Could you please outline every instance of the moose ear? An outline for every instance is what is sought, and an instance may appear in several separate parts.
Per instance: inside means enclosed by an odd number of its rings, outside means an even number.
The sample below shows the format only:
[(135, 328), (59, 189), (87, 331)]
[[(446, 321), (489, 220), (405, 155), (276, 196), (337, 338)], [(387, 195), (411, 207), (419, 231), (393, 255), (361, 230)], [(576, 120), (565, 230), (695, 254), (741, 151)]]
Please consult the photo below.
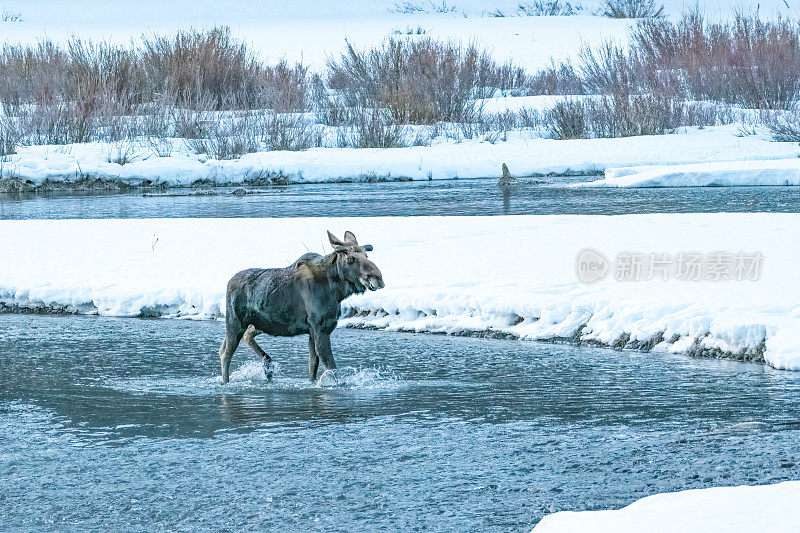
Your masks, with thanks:
[(346, 231), (344, 235), (344, 241), (347, 243), (358, 244), (355, 236), (352, 232), (348, 231)]
[(369, 244), (367, 244), (362, 247), (365, 250), (363, 251), (369, 252), (373, 250), (373, 246)]
[(333, 246), (345, 246), (345, 243), (341, 241), (336, 237), (329, 231), (327, 231), (328, 236), (330, 244)]

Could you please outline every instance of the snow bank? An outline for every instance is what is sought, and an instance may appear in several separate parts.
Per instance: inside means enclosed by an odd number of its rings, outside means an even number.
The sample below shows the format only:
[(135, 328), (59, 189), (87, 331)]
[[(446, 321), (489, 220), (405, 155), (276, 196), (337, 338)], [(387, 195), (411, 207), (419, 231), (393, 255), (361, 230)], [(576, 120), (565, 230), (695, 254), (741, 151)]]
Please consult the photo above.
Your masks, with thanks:
[(577, 512), (561, 512), (546, 516), (534, 529), (533, 533), (600, 532), (618, 533), (661, 532), (679, 533), (684, 532), (724, 532), (728, 533), (761, 531), (775, 533), (797, 531), (800, 515), (797, 503), (800, 498), (800, 481), (790, 481), (772, 485), (727, 487), (692, 490), (649, 496), (619, 510), (612, 510)]
[(682, 134), (605, 139), (556, 140), (526, 137), (520, 134), (509, 134), (508, 141), (493, 143), (482, 141), (444, 142), (428, 146), (388, 149), (319, 148), (298, 152), (277, 151), (248, 154), (236, 160), (203, 160), (185, 150), (170, 157), (155, 157), (147, 150), (133, 157), (133, 161), (123, 165), (112, 163), (117, 149), (112, 143), (92, 143), (63, 146), (41, 146), (23, 147), (0, 166), (4, 176), (15, 175), (38, 184), (46, 179), (64, 180), (83, 175), (104, 178), (117, 178), (136, 183), (147, 180), (185, 186), (199, 179), (223, 183), (237, 183), (257, 177), (281, 175), (295, 181), (361, 180), (371, 177), (408, 178), (417, 180), (438, 179), (499, 177), (501, 164), (505, 162), (515, 176), (570, 172), (594, 173), (609, 167), (662, 164), (681, 164), (723, 160), (770, 159), (800, 156), (800, 147), (795, 143), (776, 143), (757, 136), (738, 137), (734, 126), (699, 130), (692, 129)]
[[(286, 266), (308, 250), (321, 251), (326, 228), (340, 234), (349, 229), (376, 249), (371, 256), (383, 272), (387, 288), (346, 300), (344, 325), (448, 333), (471, 332), (531, 339), (560, 339), (692, 354), (761, 359), (778, 368), (800, 370), (800, 311), (797, 270), (800, 255), (786, 235), (800, 225), (800, 214), (707, 214), (604, 216), (403, 217), (255, 219), (38, 220), (0, 221), (0, 302), (7, 306), (33, 306), (117, 316), (161, 316), (211, 318), (222, 316), (225, 285), (231, 274), (250, 266)], [(616, 281), (613, 276), (589, 285), (579, 283), (575, 269), (577, 254), (588, 246), (612, 258), (624, 251), (663, 253), (728, 251), (759, 252), (765, 257), (759, 281)]]
[(579, 187), (674, 187), (697, 186), (727, 186), (800, 185), (800, 159), (796, 157), (788, 159), (741, 161), (728, 161), (670, 166), (666, 165), (611, 168), (605, 170), (605, 179), (572, 185)]

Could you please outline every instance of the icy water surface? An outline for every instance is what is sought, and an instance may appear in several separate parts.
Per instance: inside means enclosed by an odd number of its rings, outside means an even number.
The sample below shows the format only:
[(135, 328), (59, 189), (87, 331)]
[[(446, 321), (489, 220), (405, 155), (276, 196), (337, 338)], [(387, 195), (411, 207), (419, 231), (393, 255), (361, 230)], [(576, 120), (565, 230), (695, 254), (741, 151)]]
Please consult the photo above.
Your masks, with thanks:
[(710, 486), (776, 482), (800, 477), (800, 373), (774, 371), (761, 365), (534, 343), (340, 329), (333, 336), (339, 367), (339, 386), (318, 387), (306, 382), (306, 339), (264, 339), (263, 345), (279, 363), (274, 382), (267, 382), (247, 348), (235, 355), (233, 381), (224, 388), (217, 379), (217, 350), (224, 326), (217, 322), (0, 315), (0, 362), (4, 370), (0, 388), (0, 519), (3, 529), (60, 530), (306, 530), (346, 531), (410, 529), (526, 531), (550, 511), (619, 507), (652, 493)]
[[(111, 194), (78, 194), (18, 195), (0, 194), (0, 219), (53, 218), (228, 217), (375, 216), (547, 214), (613, 214), (703, 212), (800, 212), (800, 187), (699, 187), (644, 189), (595, 188), (568, 188), (569, 183), (597, 178), (584, 176), (573, 178), (544, 178), (545, 184), (523, 179), (512, 187), (501, 189), (494, 180), (459, 180), (420, 182), (311, 184), (269, 188), (258, 194), (239, 196), (231, 194), (233, 189), (216, 189), (214, 196), (184, 196), (144, 197), (141, 193)], [(193, 191), (185, 189), (171, 192), (185, 194)]]

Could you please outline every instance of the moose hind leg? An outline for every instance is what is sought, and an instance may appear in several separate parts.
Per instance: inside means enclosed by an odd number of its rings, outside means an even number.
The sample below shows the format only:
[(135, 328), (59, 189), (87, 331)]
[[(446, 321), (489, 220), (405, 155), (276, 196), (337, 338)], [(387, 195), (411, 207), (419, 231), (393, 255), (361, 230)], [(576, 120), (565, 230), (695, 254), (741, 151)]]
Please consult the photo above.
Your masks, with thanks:
[(233, 354), (236, 350), (244, 333), (240, 331), (234, 331), (228, 330), (225, 338), (220, 349), (221, 369), (223, 384), (229, 383), (229, 374), (230, 362)]
[(244, 333), (243, 338), (247, 344), (262, 360), (266, 376), (268, 380), (271, 380), (273, 376), (273, 372), (271, 366), (271, 357), (256, 343), (255, 338), (260, 333), (254, 326), (250, 325)]
[(316, 352), (314, 337), (311, 335), (309, 335), (309, 375), (310, 381), (314, 382), (317, 377), (319, 359)]

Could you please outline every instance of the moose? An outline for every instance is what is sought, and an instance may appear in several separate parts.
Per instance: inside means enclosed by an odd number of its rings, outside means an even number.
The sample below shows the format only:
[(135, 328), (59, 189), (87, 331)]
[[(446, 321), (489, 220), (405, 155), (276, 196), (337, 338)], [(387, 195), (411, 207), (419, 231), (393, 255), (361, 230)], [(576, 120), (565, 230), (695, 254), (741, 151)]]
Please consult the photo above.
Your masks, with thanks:
[(306, 253), (288, 267), (263, 269), (253, 268), (238, 272), (228, 282), (226, 296), (226, 336), (220, 349), (221, 368), (223, 384), (228, 382), (231, 357), (242, 339), (262, 359), (268, 379), (272, 379), (271, 358), (255, 341), (256, 336), (263, 333), (274, 336), (309, 335), (309, 377), (312, 382), (316, 380), (319, 362), (323, 364), (325, 370), (334, 370), (336, 366), (331, 348), (330, 335), (337, 325), (341, 312), (340, 302), (351, 295), (363, 293), (368, 289), (374, 291), (384, 287), (381, 271), (365, 254), (374, 248), (370, 245), (360, 245), (352, 232), (347, 231), (342, 242), (328, 230), (328, 236), (333, 252), (324, 256), (314, 253)]

